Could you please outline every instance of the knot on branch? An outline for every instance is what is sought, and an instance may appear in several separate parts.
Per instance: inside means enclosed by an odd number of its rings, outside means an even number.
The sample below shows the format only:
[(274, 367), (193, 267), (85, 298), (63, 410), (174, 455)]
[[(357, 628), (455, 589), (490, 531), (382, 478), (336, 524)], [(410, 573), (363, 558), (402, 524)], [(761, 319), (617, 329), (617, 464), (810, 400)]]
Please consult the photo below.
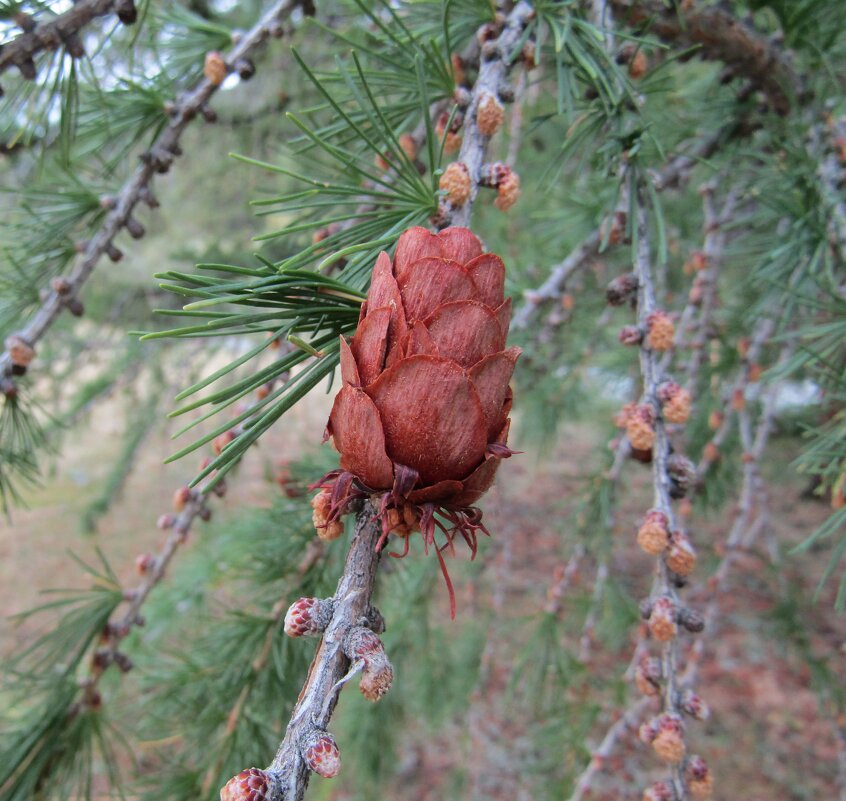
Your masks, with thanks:
[(360, 666), (362, 670), (362, 676), (359, 686), (363, 695), (370, 701), (378, 701), (390, 690), (393, 680), (393, 667), (388, 659), (382, 642), (374, 632), (362, 625), (351, 628), (344, 639), (343, 648), (345, 654), (356, 668)]

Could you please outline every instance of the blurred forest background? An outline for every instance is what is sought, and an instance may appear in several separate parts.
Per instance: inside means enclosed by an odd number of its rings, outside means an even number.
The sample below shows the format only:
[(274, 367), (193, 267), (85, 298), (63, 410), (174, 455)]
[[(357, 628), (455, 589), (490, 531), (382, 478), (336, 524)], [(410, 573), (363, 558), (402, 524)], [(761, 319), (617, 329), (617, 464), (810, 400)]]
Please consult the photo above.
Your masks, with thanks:
[[(230, 775), (272, 759), (313, 655), (312, 643), (284, 638), (280, 625), (288, 604), (303, 595), (329, 596), (341, 572), (347, 539), (316, 540), (307, 486), (337, 465), (337, 453), (321, 442), (333, 396), (338, 332), (352, 334), (375, 255), (411, 225), (432, 225), (462, 207), (440, 176), (467, 150), (456, 151), (481, 65), (499, 59), (509, 82), (498, 90), (504, 113), (484, 158), (519, 176), (520, 200), (503, 202), (505, 182), (475, 180), (472, 229), (507, 266), (506, 293), (515, 299), (510, 341), (525, 350), (514, 376), (513, 449), (482, 505), (488, 530), (475, 561), (459, 548), (449, 568), (458, 601), (455, 621), (437, 562), (413, 537), (408, 558), (382, 560), (376, 601), (386, 621), (385, 646), (397, 672), (394, 688), (375, 706), (347, 687), (332, 725), (345, 765), (337, 780), (313, 782), (309, 799), (663, 799), (714, 798), (846, 799), (844, 564), (846, 511), (846, 12), (840, 0), (646, 0), (322, 2), (3, 2), (0, 9), (0, 326), (6, 350), (0, 362), (0, 611), (0, 799), (215, 799)], [(659, 795), (667, 773), (637, 733), (662, 702), (643, 690), (654, 637), (638, 606), (652, 587), (656, 561), (638, 546), (638, 530), (655, 491), (649, 456), (632, 448), (621, 412), (644, 388), (636, 346), (646, 332), (619, 280), (641, 269), (646, 245), (657, 306), (674, 321), (675, 347), (660, 354), (661, 369), (691, 395), (693, 411), (684, 425), (666, 422), (677, 522), (696, 547), (696, 566), (679, 591), (706, 629), (676, 637), (680, 687), (689, 689), (688, 710), (686, 783)], [(39, 28), (76, 12), (78, 25), (38, 39)], [(691, 774), (694, 754), (707, 761), (708, 782)], [(49, 321), (33, 338), (25, 326), (47, 310)], [(327, 289), (340, 294), (331, 308), (317, 302)], [(278, 302), (283, 285), (300, 306)]]

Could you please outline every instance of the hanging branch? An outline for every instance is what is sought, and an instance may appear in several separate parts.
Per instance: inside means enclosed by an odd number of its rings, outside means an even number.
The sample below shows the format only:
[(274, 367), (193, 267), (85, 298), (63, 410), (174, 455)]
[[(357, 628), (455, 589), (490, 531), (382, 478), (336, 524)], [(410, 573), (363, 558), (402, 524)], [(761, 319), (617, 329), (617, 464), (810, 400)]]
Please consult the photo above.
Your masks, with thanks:
[(322, 638), (287, 728), (285, 736), (271, 765), (264, 771), (250, 768), (233, 777), (221, 791), (221, 801), (246, 801), (253, 790), (261, 789), (267, 801), (302, 801), (313, 771), (329, 779), (340, 771), (340, 755), (334, 739), (326, 730), (337, 702), (341, 687), (358, 672), (362, 672), (361, 691), (371, 700), (378, 700), (390, 687), (393, 673), (377, 635), (384, 630), (384, 622), (371, 603), (380, 553), (376, 547), (382, 534), (382, 526), (371, 503), (364, 502), (355, 518), (355, 530), (335, 595), (328, 599), (302, 598), (292, 605), (285, 618), (285, 631), (290, 636), (322, 634)]
[[(651, 744), (656, 753), (671, 769), (670, 784), (676, 801), (686, 801), (688, 797), (684, 773), (686, 760), (680, 686), (678, 678), (678, 623), (694, 631), (702, 630), (695, 616), (681, 606), (674, 577), (681, 568), (674, 563), (672, 569), (669, 563), (673, 552), (673, 540), (685, 537), (677, 528), (672, 507), (669, 465), (670, 447), (665, 420), (667, 405), (660, 402), (667, 383), (661, 373), (657, 352), (672, 346), (673, 331), (667, 325), (667, 314), (657, 308), (652, 273), (649, 223), (644, 186), (634, 170), (630, 170), (628, 180), (636, 208), (635, 230), (636, 244), (634, 272), (637, 282), (637, 325), (644, 334), (639, 357), (643, 389), (642, 402), (632, 411), (632, 423), (626, 428), (633, 447), (643, 447), (649, 439), (652, 453), (653, 506), (637, 536), (642, 549), (656, 554), (656, 574), (649, 600), (641, 606), (651, 636), (661, 644), (660, 683), (656, 689), (662, 696), (662, 714), (641, 729), (641, 737)], [(655, 548), (646, 538), (653, 533), (658, 541)], [(644, 441), (633, 441), (636, 431), (644, 436)]]
[[(622, 243), (622, 237), (606, 236), (602, 227), (587, 236), (564, 260), (554, 267), (546, 280), (537, 289), (524, 291), (525, 302), (515, 313), (512, 320), (512, 327), (526, 329), (543, 303), (559, 299), (571, 277), (581, 270), (586, 269), (603, 250), (603, 242), (608, 247)], [(695, 141), (687, 152), (675, 156), (661, 169), (651, 173), (650, 177), (657, 192), (669, 188), (682, 188), (696, 166), (713, 155), (725, 141), (735, 135), (738, 127), (734, 124)], [(611, 216), (612, 234), (616, 220), (624, 220), (629, 208), (628, 193), (621, 190), (620, 199)]]
[(611, 4), (620, 21), (636, 28), (644, 27), (666, 42), (684, 48), (696, 47), (703, 59), (724, 62), (732, 75), (747, 78), (765, 94), (775, 111), (783, 116), (788, 113), (795, 98), (803, 100), (801, 82), (792, 66), (788, 55), (774, 38), (767, 37), (742, 20), (721, 4), (712, 5), (677, 3), (667, 3), (662, 0), (611, 0)]
[(506, 18), (497, 38), (489, 38), (490, 30), (487, 25), (478, 33), (482, 43), (478, 76), (466, 102), (464, 114), (464, 134), (458, 159), (447, 167), (439, 185), (446, 191), (446, 198), (439, 213), (438, 228), (468, 225), (479, 187), (485, 185), (498, 188), (498, 206), (505, 210), (516, 201), (520, 181), (507, 165), (484, 165), (491, 137), (501, 128), (504, 117), (503, 99), (513, 100), (515, 91), (506, 85), (506, 80), (515, 60), (515, 48), (521, 43), (526, 27), (535, 14), (529, 2), (520, 0)]
[(5, 352), (0, 357), (0, 377), (27, 370), (35, 354), (34, 346), (49, 330), (64, 309), (78, 305), (77, 297), (83, 285), (90, 277), (102, 257), (107, 254), (114, 262), (123, 256), (114, 243), (115, 237), (125, 228), (134, 239), (144, 235), (144, 227), (131, 215), (140, 201), (153, 207), (158, 204), (151, 189), (155, 173), (166, 173), (181, 150), (179, 145), (182, 134), (191, 121), (205, 110), (209, 100), (217, 90), (226, 74), (238, 62), (244, 59), (269, 37), (279, 32), (279, 21), (298, 5), (299, 0), (276, 0), (254, 27), (243, 36), (224, 57), (212, 58), (206, 69), (208, 76), (176, 100), (171, 111), (171, 121), (141, 158), (142, 163), (116, 196), (106, 201), (111, 210), (85, 247), (82, 257), (68, 276), (56, 281), (39, 308), (24, 328), (7, 339)]
[(15, 65), (26, 79), (34, 80), (36, 76), (34, 57), (43, 51), (56, 50), (64, 44), (75, 58), (84, 55), (78, 37), (81, 29), (95, 19), (115, 11), (123, 24), (134, 24), (138, 15), (133, 0), (80, 0), (67, 11), (46, 22), (37, 23), (26, 12), (17, 14), (15, 20), (25, 31), (0, 48), (0, 74)]

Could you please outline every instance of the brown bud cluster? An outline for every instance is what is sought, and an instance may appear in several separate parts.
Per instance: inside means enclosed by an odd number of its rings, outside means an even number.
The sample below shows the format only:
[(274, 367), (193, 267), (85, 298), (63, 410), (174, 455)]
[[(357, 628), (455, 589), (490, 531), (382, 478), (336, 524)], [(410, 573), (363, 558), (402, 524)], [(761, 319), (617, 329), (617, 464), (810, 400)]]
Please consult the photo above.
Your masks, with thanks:
[(668, 781), (660, 781), (655, 783), (645, 790), (641, 801), (675, 801), (676, 797), (672, 784)]
[(677, 611), (675, 603), (670, 597), (664, 596), (655, 599), (652, 603), (647, 625), (651, 636), (659, 642), (667, 642), (675, 638), (678, 632), (677, 620)]
[(495, 96), (490, 92), (485, 91), (480, 98), (477, 106), (476, 115), (476, 121), (479, 132), (485, 136), (491, 136), (497, 132), (501, 126), (504, 118), (504, 108)]
[(679, 530), (672, 532), (670, 538), (670, 546), (666, 556), (666, 562), (668, 567), (674, 572), (681, 576), (686, 577), (693, 571), (696, 560), (696, 553), (688, 537), (684, 532)]
[(438, 123), (435, 127), (435, 133), (438, 138), (443, 140), (444, 144), (444, 151), (448, 156), (452, 153), (457, 153), (461, 145), (461, 136), (458, 132), (463, 121), (463, 115), (459, 113), (453, 116), (452, 123), (447, 129), (447, 124), (449, 121), (449, 115), (445, 113), (438, 116)]
[(713, 789), (713, 777), (705, 760), (701, 757), (697, 755), (692, 755), (687, 761), (684, 774), (686, 786), (693, 798), (698, 799), (707, 799), (712, 795)]
[(683, 424), (687, 422), (691, 411), (691, 394), (674, 381), (666, 381), (659, 386), (657, 392), (658, 399), (661, 405), (663, 418), (669, 423)]
[(667, 516), (659, 510), (652, 509), (648, 512), (637, 533), (637, 542), (640, 548), (649, 555), (657, 556), (663, 553), (670, 543), (670, 536)]
[(637, 450), (651, 450), (655, 440), (654, 417), (654, 411), (652, 406), (648, 404), (639, 404), (634, 407), (625, 422), (626, 434), (633, 448)]
[(513, 170), (499, 183), (497, 190), (497, 197), (493, 203), (500, 211), (507, 212), (514, 206), (521, 196), (520, 176)]
[(339, 520), (330, 520), (331, 514), (331, 491), (327, 490), (323, 490), (314, 497), (311, 502), (313, 512), (312, 519), (319, 538), (325, 541), (332, 541), (340, 537), (344, 530), (344, 524)]
[(463, 162), (451, 162), (439, 179), (439, 188), (445, 192), (446, 198), (454, 207), (461, 207), (470, 199), (472, 184), (467, 167)]
[(707, 705), (700, 696), (690, 689), (686, 689), (681, 696), (679, 706), (684, 713), (700, 721), (706, 721), (710, 716), (710, 711)]
[(626, 273), (615, 278), (607, 285), (606, 292), (606, 300), (610, 306), (620, 306), (635, 299), (638, 288), (638, 281), (637, 276), (633, 273)]
[(675, 327), (671, 316), (666, 312), (658, 309), (647, 316), (647, 343), (650, 348), (655, 351), (667, 351), (673, 347), (675, 336)]
[(668, 476), (670, 480), (670, 497), (676, 500), (680, 500), (686, 496), (692, 484), (695, 482), (697, 475), (696, 467), (690, 459), (684, 455), (679, 453), (672, 453), (667, 460), (667, 466)]
[(651, 741), (652, 747), (659, 759), (670, 764), (678, 764), (684, 757), (686, 750), (684, 739), (684, 725), (680, 716), (670, 713), (664, 713), (651, 723), (650, 734), (653, 730), (655, 734)]

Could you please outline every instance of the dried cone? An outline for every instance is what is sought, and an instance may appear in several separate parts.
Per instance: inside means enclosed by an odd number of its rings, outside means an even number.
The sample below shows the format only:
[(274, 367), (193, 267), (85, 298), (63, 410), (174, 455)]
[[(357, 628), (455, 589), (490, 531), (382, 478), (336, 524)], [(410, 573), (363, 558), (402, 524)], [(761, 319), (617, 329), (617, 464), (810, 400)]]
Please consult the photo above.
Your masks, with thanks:
[(626, 435), (634, 449), (647, 451), (651, 450), (655, 440), (655, 431), (653, 427), (654, 419), (654, 413), (651, 406), (647, 404), (640, 404), (634, 408), (626, 421)]
[(308, 766), (312, 771), (325, 778), (333, 778), (339, 773), (341, 765), (339, 748), (333, 736), (327, 732), (314, 728), (304, 737), (301, 746), (301, 751), (303, 758)]
[(341, 339), (342, 388), (336, 397), (326, 430), (340, 454), (341, 467), (373, 491), (392, 490), (398, 467), (407, 500), (413, 504), (431, 503), (451, 510), (473, 506), (492, 484), (501, 458), (511, 454), (505, 446), (510, 422), (511, 394), (509, 383), (520, 348), (505, 349), (511, 303), (503, 300), (505, 267), (499, 256), (482, 252), (481, 242), (466, 228), (448, 228), (436, 235), (418, 227), (405, 232), (398, 242), (393, 263), (385, 252), (378, 257), (357, 332), (349, 344)]
[(220, 792), (220, 801), (271, 801), (275, 796), (279, 777), (266, 771), (254, 767), (242, 771), (227, 782)]
[(675, 327), (670, 315), (666, 312), (659, 310), (648, 315), (647, 320), (647, 343), (650, 348), (655, 351), (667, 351), (673, 347), (675, 335)]
[(204, 65), (204, 75), (213, 85), (217, 86), (221, 84), (227, 75), (227, 66), (221, 54), (215, 51), (212, 51), (206, 54)]
[(662, 760), (671, 764), (678, 764), (684, 757), (686, 749), (685, 747), (683, 723), (679, 715), (669, 714), (664, 714), (659, 717), (657, 724), (658, 732), (651, 744), (657, 756)]
[(331, 620), (333, 609), (332, 601), (311, 597), (305, 597), (297, 600), (289, 608), (284, 619), (284, 633), (293, 638), (304, 636), (317, 636), (325, 630)]
[(698, 799), (707, 799), (712, 795), (713, 789), (713, 777), (705, 760), (701, 757), (697, 755), (693, 755), (688, 760), (685, 767), (685, 783), (692, 797)]
[(446, 193), (446, 198), (454, 207), (462, 207), (470, 197), (472, 185), (467, 167), (463, 162), (453, 162), (447, 166), (439, 181), (439, 188)]
[(313, 515), (312, 519), (319, 538), (325, 541), (332, 541), (340, 537), (344, 530), (344, 526), (342, 522), (336, 519), (330, 521), (331, 505), (331, 492), (327, 489), (317, 494), (312, 500)]
[(660, 642), (666, 642), (671, 640), (677, 635), (678, 629), (676, 618), (676, 608), (674, 602), (668, 597), (659, 597), (654, 601), (648, 621), (648, 628), (654, 639)]
[(646, 516), (638, 531), (637, 540), (639, 547), (649, 555), (656, 556), (662, 554), (670, 544), (670, 536), (667, 516), (659, 510), (651, 510)]
[(504, 108), (494, 95), (489, 92), (484, 92), (477, 106), (476, 117), (477, 126), (480, 133), (486, 136), (493, 136), (501, 126), (504, 118)]

